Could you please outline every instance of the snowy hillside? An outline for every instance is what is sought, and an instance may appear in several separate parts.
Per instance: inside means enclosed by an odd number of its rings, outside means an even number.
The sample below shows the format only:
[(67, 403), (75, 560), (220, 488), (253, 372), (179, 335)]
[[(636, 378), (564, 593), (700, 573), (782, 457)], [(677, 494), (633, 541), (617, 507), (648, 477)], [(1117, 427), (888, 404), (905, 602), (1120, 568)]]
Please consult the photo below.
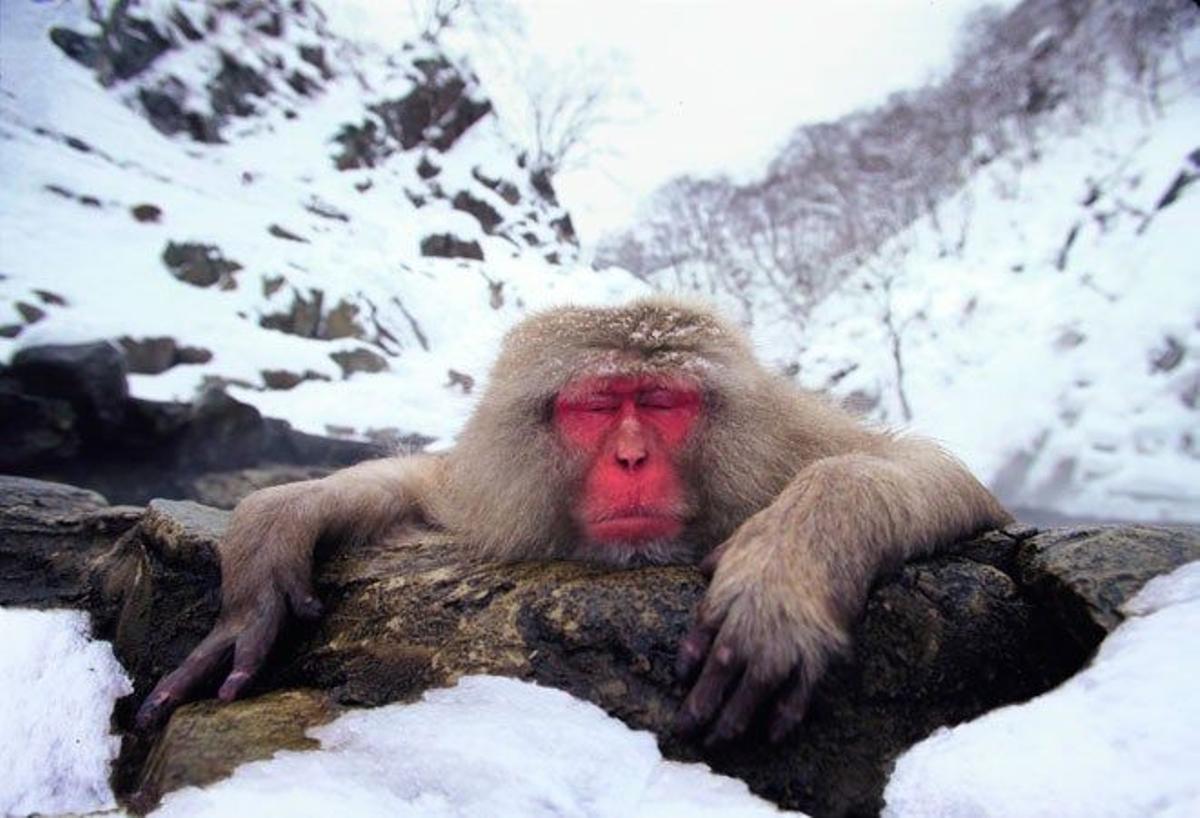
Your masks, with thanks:
[(101, 38), (83, 3), (5, 2), (0, 9), (0, 277), (0, 362), (25, 345), (107, 338), (125, 345), (135, 370), (130, 387), (138, 397), (189, 399), (206, 382), (228, 383), (233, 395), (311, 432), (359, 435), (415, 432), (445, 441), (460, 424), (501, 332), (527, 310), (550, 301), (614, 301), (642, 287), (624, 272), (598, 274), (578, 267), (573, 231), (547, 180), (530, 175), (471, 72), (423, 43), (381, 54), (338, 37), (313, 3), (248, 2), (213, 5), (195, 0), (138, 3)]
[(751, 326), (757, 343), (776, 366), (807, 387), (831, 391), (871, 420), (940, 438), (1009, 505), (1034, 521), (1076, 518), (1200, 522), (1200, 237), (1200, 12), (1179, 0), (1074, 4), (1048, 0), (1025, 0), (1010, 11), (982, 10), (947, 75), (923, 88), (897, 93), (880, 107), (798, 129), (761, 178), (740, 184), (723, 177), (680, 177), (662, 188), (627, 233), (611, 238), (600, 255), (663, 289), (700, 290)]
[(963, 189), (883, 248), (815, 310), (801, 334), (788, 319), (759, 321), (759, 336), (779, 361), (797, 361), (800, 381), (845, 395), (871, 416), (893, 423), (905, 423), (900, 389), (910, 407), (912, 429), (941, 438), (1012, 506), (1095, 518), (1200, 521), (1200, 239), (1200, 186), (1190, 186), (1200, 175), (1200, 100), (1195, 83), (1180, 81), (1169, 88), (1160, 114), (1149, 111), (1135, 99), (1114, 93), (1095, 123), (1045, 141), (1037, 159), (1013, 153), (979, 168)]

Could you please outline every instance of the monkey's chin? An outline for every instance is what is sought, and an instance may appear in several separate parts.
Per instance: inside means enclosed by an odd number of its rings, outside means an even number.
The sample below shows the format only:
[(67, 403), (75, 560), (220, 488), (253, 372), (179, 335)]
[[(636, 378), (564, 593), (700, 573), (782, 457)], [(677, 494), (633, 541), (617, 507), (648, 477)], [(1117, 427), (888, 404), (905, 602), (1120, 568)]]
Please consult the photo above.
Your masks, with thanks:
[(673, 564), (689, 564), (695, 562), (694, 549), (677, 538), (654, 540), (643, 540), (632, 542), (615, 540), (605, 541), (586, 540), (579, 546), (576, 556), (587, 561), (620, 567), (631, 567)]

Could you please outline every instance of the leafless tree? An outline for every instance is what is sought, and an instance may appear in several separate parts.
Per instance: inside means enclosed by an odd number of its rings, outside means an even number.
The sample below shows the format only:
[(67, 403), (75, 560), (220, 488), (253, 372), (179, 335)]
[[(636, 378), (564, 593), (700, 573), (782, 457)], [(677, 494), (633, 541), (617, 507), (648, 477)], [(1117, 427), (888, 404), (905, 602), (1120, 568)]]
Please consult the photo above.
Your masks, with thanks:
[(469, 27), (490, 35), (510, 36), (521, 32), (524, 26), (522, 13), (513, 0), (408, 0), (410, 14), (423, 38), (437, 42), (447, 29)]
[(596, 158), (603, 148), (598, 135), (608, 127), (617, 124), (636, 99), (628, 82), (624, 65), (615, 55), (604, 57), (579, 51), (573, 58), (557, 64), (538, 58), (526, 61), (519, 73), (525, 96), (525, 119), (533, 169), (552, 176), (563, 169), (579, 167)]

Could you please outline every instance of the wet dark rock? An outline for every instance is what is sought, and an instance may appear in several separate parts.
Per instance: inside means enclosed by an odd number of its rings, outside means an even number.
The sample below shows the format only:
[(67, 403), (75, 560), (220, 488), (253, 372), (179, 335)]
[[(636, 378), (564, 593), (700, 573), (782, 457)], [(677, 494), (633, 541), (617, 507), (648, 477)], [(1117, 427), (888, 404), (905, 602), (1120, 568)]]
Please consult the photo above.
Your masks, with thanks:
[(308, 45), (299, 45), (298, 52), (301, 59), (318, 69), (323, 79), (327, 80), (332, 78), (333, 74), (327, 63), (325, 51), (322, 46)]
[[(19, 593), (21, 604), (84, 604), (134, 679), (135, 695), (119, 703), (116, 718), (125, 739), (115, 778), (119, 794), (143, 809), (170, 789), (217, 780), (241, 761), (308, 746), (302, 728), (326, 722), (342, 708), (414, 700), (431, 687), (451, 684), (464, 674), (491, 673), (533, 680), (590, 700), (632, 726), (654, 731), (668, 758), (705, 761), (721, 772), (741, 777), (760, 795), (819, 817), (874, 815), (894, 756), (934, 729), (1043, 692), (1079, 669), (1105, 633), (1121, 621), (1118, 606), (1152, 576), (1200, 556), (1200, 532), (1136, 526), (1039, 532), (1014, 527), (957, 544), (938, 556), (916, 561), (877, 583), (854, 633), (854, 655), (835, 665), (819, 686), (802, 729), (778, 748), (767, 745), (760, 734), (711, 751), (678, 738), (670, 730), (684, 690), (672, 677), (675, 649), (705, 588), (699, 571), (683, 566), (620, 570), (569, 562), (486, 564), (462, 561), (458, 544), (442, 533), (414, 530), (350, 549), (327, 543), (314, 578), (327, 614), (318, 624), (290, 628), (247, 700), (231, 707), (208, 701), (180, 709), (160, 734), (141, 737), (129, 731), (133, 710), (160, 675), (175, 666), (209, 630), (219, 608), (219, 572), (215, 550), (229, 514), (191, 502), (155, 501), (144, 511), (113, 509), (93, 493), (38, 482), (0, 479), (0, 601)], [(254, 484), (280, 477), (245, 473), (227, 503)]]
[(4, 445), (0, 447), (0, 471), (17, 471), (24, 465), (62, 456), (70, 457), (77, 453), (80, 445), (77, 415), (69, 402), (65, 400), (28, 393), (18, 379), (6, 370), (0, 367), (0, 417), (4, 418)]
[(577, 245), (578, 241), (573, 223), (569, 214), (564, 214), (561, 217), (551, 220), (550, 225), (554, 230), (558, 241)]
[(390, 368), (385, 357), (371, 350), (361, 347), (351, 350), (343, 350), (330, 353), (330, 357), (342, 369), (343, 379), (357, 372), (365, 372), (372, 373), (386, 371)]
[(167, 336), (156, 336), (137, 339), (124, 335), (118, 341), (124, 353), (128, 371), (134, 374), (159, 374), (179, 364), (193, 364), (206, 363), (212, 359), (212, 352), (204, 348), (181, 345), (174, 338)]
[(27, 303), (18, 301), (15, 306), (23, 321), (27, 324), (33, 324), (43, 319), (46, 315), (45, 311), (38, 307)]
[(266, 388), (274, 390), (288, 390), (306, 381), (315, 380), (327, 381), (331, 380), (327, 375), (309, 370), (298, 373), (283, 369), (264, 370), (260, 373)]
[[(345, 124), (334, 139), (342, 148), (333, 158), (336, 167), (341, 170), (375, 167), (390, 154), (426, 146), (442, 151), (448, 150), (469, 127), (491, 111), (491, 102), (474, 94), (473, 81), (443, 58), (415, 60), (416, 72), (410, 77), (415, 83), (413, 90), (404, 97), (382, 101), (369, 107), (371, 117), (358, 124)], [(421, 178), (431, 178), (433, 165), (427, 161)]]
[(136, 221), (144, 223), (156, 223), (161, 220), (162, 210), (158, 206), (150, 204), (139, 204), (130, 209), (131, 214)]
[(279, 465), (202, 474), (192, 480), (186, 494), (190, 498), (206, 505), (221, 509), (231, 509), (245, 496), (258, 489), (294, 482), (321, 478), (335, 471), (331, 467)]
[(332, 205), (315, 197), (306, 202), (304, 206), (307, 211), (323, 218), (348, 223), (351, 217), (345, 212)]
[(1091, 526), (1056, 529), (1039, 534), (1022, 543), (1017, 563), (1021, 581), (1055, 619), (1082, 652), (1090, 653), (1104, 636), (1123, 620), (1119, 607), (1135, 594), (1149, 579), (1190, 561), (1200, 560), (1200, 532), (1196, 529), (1169, 529), (1144, 526), (1113, 527)]
[(49, 35), (50, 39), (67, 57), (88, 68), (94, 69), (98, 68), (103, 57), (103, 51), (100, 38), (86, 36), (68, 28), (60, 27), (50, 28)]
[(214, 118), (185, 108), (181, 100), (186, 92), (182, 84), (172, 78), (168, 78), (156, 88), (143, 87), (138, 90), (138, 99), (149, 121), (157, 130), (166, 135), (185, 133), (198, 142), (216, 145), (222, 141), (219, 126)]
[(67, 299), (63, 296), (57, 293), (51, 291), (39, 289), (35, 289), (33, 292), (43, 304), (54, 306), (64, 306), (68, 304)]
[(495, 229), (503, 221), (502, 217), (493, 206), (465, 191), (459, 191), (452, 201), (452, 206), (456, 209), (467, 213), (475, 217), (486, 233), (491, 234)]
[(270, 313), (260, 317), (259, 322), (261, 327), (304, 337), (316, 337), (319, 331), (324, 295), (322, 290), (310, 289), (308, 299), (301, 295), (299, 291), (293, 289), (293, 299), (290, 308), (285, 312)]
[[(415, 700), (428, 688), (451, 684), (464, 674), (505, 674), (561, 688), (598, 705), (633, 726), (658, 734), (662, 750), (672, 759), (704, 760), (718, 771), (744, 778), (758, 794), (816, 816), (874, 815), (894, 756), (937, 727), (965, 720), (1007, 703), (1031, 698), (1079, 669), (1106, 629), (1120, 616), (1113, 607), (1157, 571), (1166, 571), (1200, 553), (1200, 534), (1139, 527), (1099, 529), (1084, 537), (1069, 531), (1036, 532), (1012, 528), (947, 548), (946, 553), (908, 565), (879, 582), (855, 631), (853, 656), (833, 667), (819, 686), (803, 728), (780, 747), (769, 747), (759, 735), (712, 751), (675, 737), (670, 726), (685, 690), (672, 677), (675, 649), (704, 590), (704, 580), (693, 567), (615, 570), (572, 562), (470, 564), (461, 560), (458, 545), (442, 533), (415, 530), (376, 543), (324, 552), (314, 579), (328, 614), (318, 624), (291, 629), (257, 682), (250, 698), (232, 709), (209, 702), (178, 711), (159, 738), (128, 735), (118, 769), (118, 791), (125, 797), (140, 789), (143, 797), (226, 774), (235, 760), (294, 746), (300, 730), (287, 730), (288, 712), (297, 725), (319, 723), (339, 708)], [(127, 731), (134, 707), (160, 674), (177, 665), (217, 617), (219, 573), (214, 550), (228, 515), (193, 503), (153, 502), (140, 522), (89, 562), (95, 590), (89, 600), (101, 636), (112, 638), (119, 658), (134, 676), (136, 695), (120, 704), (117, 724)], [(1090, 636), (1090, 649), (1081, 652), (1075, 626), (1054, 612), (1092, 599), (1116, 619)], [(1113, 570), (1117, 552), (1127, 555), (1125, 570)]]
[(383, 132), (374, 121), (369, 120), (359, 125), (345, 124), (333, 139), (341, 146), (341, 151), (333, 157), (335, 167), (342, 171), (365, 168), (374, 168), (395, 151), (384, 138)]
[(128, 394), (125, 363), (122, 354), (114, 345), (104, 342), (31, 347), (18, 351), (11, 361), (10, 372), (28, 394), (65, 401), (69, 404), (86, 433), (97, 434), (120, 424), (124, 418)]
[[(128, 397), (123, 355), (115, 345), (103, 343), (70, 347), (32, 347), (20, 352), (10, 368), (0, 368), (0, 413), (5, 419), (0, 448), (0, 469), (16, 474), (88, 486), (118, 502), (144, 503), (153, 497), (187, 497), (194, 488), (192, 481), (200, 475), (238, 469), (283, 466), (339, 467), (383, 454), (383, 446), (356, 441), (330, 439), (298, 432), (282, 421), (264, 418), (258, 411), (218, 390), (209, 390), (193, 404), (139, 400)], [(146, 360), (158, 367), (166, 360), (174, 342), (150, 345)], [(204, 350), (175, 346), (174, 359), (179, 363), (208, 354)]]
[(309, 289), (307, 298), (297, 290), (293, 290), (293, 298), (289, 310), (262, 315), (258, 321), (261, 327), (304, 337), (331, 340), (343, 338), (366, 338), (367, 332), (359, 319), (360, 306), (343, 299), (331, 308), (326, 309), (324, 291), (317, 289)]
[(224, 257), (219, 248), (214, 245), (188, 242), (179, 243), (170, 241), (162, 254), (162, 260), (173, 276), (182, 281), (200, 287), (220, 285), (222, 289), (233, 289), (236, 285), (233, 275), (242, 269), (242, 264)]
[(548, 169), (540, 168), (530, 173), (530, 180), (533, 187), (542, 197), (553, 205), (558, 206), (557, 196), (552, 183), (552, 172)]
[(71, 486), (0, 475), (0, 606), (47, 607), (84, 606), (89, 592), (89, 566), (126, 530), (142, 517), (142, 509), (130, 507), (110, 507), (102, 495)]
[[(134, 804), (153, 805), (163, 793), (185, 786), (202, 786), (227, 777), (240, 764), (268, 758), (279, 750), (304, 750), (318, 748), (319, 742), (305, 735), (306, 730), (332, 721), (341, 710), (326, 693), (315, 691), (281, 691), (263, 696), (250, 702), (235, 702), (228, 705), (207, 701), (184, 706), (173, 718), (146, 761), (138, 783)], [(230, 735), (239, 736), (236, 747), (230, 747)]]
[(468, 81), (449, 62), (439, 59), (419, 60), (414, 63), (423, 76), (415, 89), (403, 98), (385, 101), (371, 107), (371, 111), (383, 122), (388, 133), (404, 150), (410, 150), (423, 143), (445, 152), (469, 127), (492, 110), (489, 100), (473, 97), (468, 91)]
[(277, 238), (300, 243), (309, 243), (309, 240), (277, 224), (271, 224), (268, 229), (269, 234)]
[(427, 157), (423, 156), (420, 161), (416, 169), (419, 177), (423, 179), (429, 179), (440, 173), (441, 168), (430, 161)]
[(221, 52), (221, 68), (214, 80), (208, 84), (209, 98), (214, 111), (218, 116), (227, 117), (233, 116), (244, 117), (254, 114), (256, 110), (251, 97), (265, 97), (272, 89), (271, 83), (262, 75), (226, 52)]
[(299, 71), (293, 71), (287, 78), (288, 85), (295, 91), (303, 96), (309, 96), (320, 89), (320, 85), (305, 74)]
[(421, 243), (421, 252), (423, 256), (453, 258), (465, 258), (479, 260), (483, 260), (484, 256), (481, 247), (477, 241), (460, 239), (450, 234), (436, 234), (425, 237)]
[(1174, 336), (1167, 336), (1164, 340), (1163, 346), (1154, 352), (1151, 364), (1152, 371), (1163, 372), (1173, 371), (1183, 360), (1187, 351), (1185, 346)]
[(498, 194), (510, 205), (517, 205), (520, 200), (520, 193), (517, 187), (511, 182), (501, 179), (494, 179), (485, 175), (477, 166), (472, 170), (472, 174), (475, 179)]
[(140, 73), (171, 48), (171, 41), (150, 22), (131, 15), (127, 10), (127, 4), (116, 4), (103, 23), (101, 35), (87, 36), (66, 28), (58, 27), (51, 29), (49, 36), (52, 42), (70, 58), (96, 71), (101, 82), (107, 85), (117, 80), (129, 79)]

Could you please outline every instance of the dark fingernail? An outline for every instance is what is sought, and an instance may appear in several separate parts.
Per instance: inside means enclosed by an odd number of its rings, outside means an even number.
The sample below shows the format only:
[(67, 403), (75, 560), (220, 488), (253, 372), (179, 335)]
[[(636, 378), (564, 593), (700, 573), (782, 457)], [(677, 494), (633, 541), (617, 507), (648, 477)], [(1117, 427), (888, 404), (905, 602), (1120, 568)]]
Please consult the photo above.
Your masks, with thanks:
[(698, 732), (700, 725), (697, 715), (690, 712), (686, 706), (682, 706), (677, 713), (674, 726), (675, 733), (680, 736), (687, 737), (692, 736)]
[(686, 640), (680, 644), (675, 665), (675, 672), (677, 677), (681, 679), (685, 679), (691, 675), (703, 654), (700, 647), (691, 642)]
[(157, 694), (146, 699), (135, 715), (135, 723), (140, 730), (148, 730), (154, 728), (163, 717), (166, 703), (171, 699), (170, 694)]
[(321, 603), (314, 597), (309, 596), (301, 600), (297, 607), (296, 612), (298, 616), (307, 619), (315, 619), (320, 617), (323, 611)]
[(236, 698), (242, 688), (249, 680), (250, 674), (244, 671), (235, 671), (230, 674), (222, 685), (218, 693), (218, 697), (223, 701), (228, 702)]

